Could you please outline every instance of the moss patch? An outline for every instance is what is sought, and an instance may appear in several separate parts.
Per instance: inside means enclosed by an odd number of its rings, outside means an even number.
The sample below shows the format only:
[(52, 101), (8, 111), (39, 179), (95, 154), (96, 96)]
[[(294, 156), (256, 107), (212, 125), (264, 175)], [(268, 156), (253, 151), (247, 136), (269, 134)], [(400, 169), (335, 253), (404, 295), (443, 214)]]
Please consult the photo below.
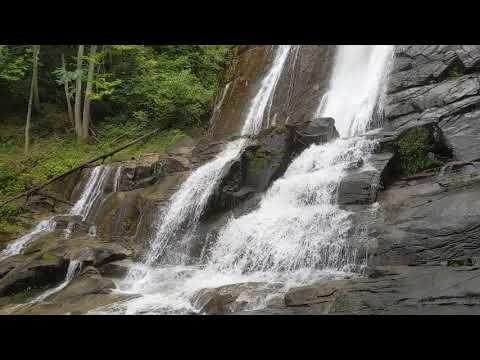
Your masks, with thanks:
[(268, 152), (261, 150), (257, 150), (255, 151), (246, 153), (245, 156), (248, 161), (249, 167), (250, 167), (254, 170), (260, 170), (265, 168), (271, 160), (271, 156)]
[(410, 176), (424, 170), (440, 166), (444, 163), (428, 155), (434, 153), (435, 141), (432, 134), (426, 128), (412, 128), (398, 141), (398, 153), (400, 162), (401, 174), (403, 175)]
[(25, 303), (34, 297), (46, 290), (45, 288), (36, 288), (28, 287), (28, 288), (12, 296), (11, 301), (12, 303), (17, 304)]
[(44, 253), (42, 256), (42, 260), (46, 261), (47, 262), (53, 261), (57, 261), (61, 258), (57, 255), (52, 253)]

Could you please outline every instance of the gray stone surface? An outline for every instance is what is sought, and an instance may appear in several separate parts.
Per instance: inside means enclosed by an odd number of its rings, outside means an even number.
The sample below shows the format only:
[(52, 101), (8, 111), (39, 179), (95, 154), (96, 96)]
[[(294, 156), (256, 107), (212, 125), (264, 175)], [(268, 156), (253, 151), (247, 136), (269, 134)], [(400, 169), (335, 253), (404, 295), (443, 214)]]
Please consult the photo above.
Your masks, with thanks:
[(385, 115), (388, 127), (397, 130), (419, 125), (430, 122), (437, 122), (442, 130), (457, 160), (472, 160), (480, 158), (480, 145), (477, 140), (480, 136), (480, 46), (440, 45), (425, 46), (418, 45), (398, 46), (394, 66), (390, 79), (389, 94), (386, 101)]

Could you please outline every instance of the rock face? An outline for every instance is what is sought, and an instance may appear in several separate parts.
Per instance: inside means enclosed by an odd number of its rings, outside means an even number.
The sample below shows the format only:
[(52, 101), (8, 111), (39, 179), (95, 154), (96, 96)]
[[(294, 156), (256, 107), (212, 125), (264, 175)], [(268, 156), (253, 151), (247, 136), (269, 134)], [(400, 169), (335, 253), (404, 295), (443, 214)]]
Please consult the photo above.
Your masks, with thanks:
[(378, 246), (372, 257), (372, 264), (415, 265), (440, 262), (480, 254), (480, 230), (478, 225), (480, 221), (480, 163), (468, 163), (463, 167), (454, 171), (418, 179), (398, 181), (379, 195), (381, 208), (377, 222), (378, 236)]
[(390, 80), (389, 93), (385, 110), (386, 119), (389, 127), (396, 130), (420, 125), (429, 122), (436, 122), (442, 130), (457, 160), (470, 161), (480, 158), (480, 146), (478, 140), (480, 133), (480, 91), (479, 79), (480, 65), (480, 46), (436, 45), (425, 46), (415, 45), (397, 47), (396, 58)]
[[(322, 45), (298, 45), (292, 47), (285, 64), (284, 69), (278, 81), (275, 97), (271, 105), (270, 118), (272, 124), (295, 123), (310, 120), (318, 105), (320, 99), (328, 85), (330, 69), (332, 64), (336, 46)], [(212, 126), (212, 135), (214, 139), (225, 139), (238, 133), (248, 110), (248, 105), (257, 90), (256, 86), (273, 59), (274, 53), (274, 46), (259, 46), (252, 45), (242, 47), (238, 55), (238, 61), (234, 71), (234, 76), (225, 95), (224, 103)]]

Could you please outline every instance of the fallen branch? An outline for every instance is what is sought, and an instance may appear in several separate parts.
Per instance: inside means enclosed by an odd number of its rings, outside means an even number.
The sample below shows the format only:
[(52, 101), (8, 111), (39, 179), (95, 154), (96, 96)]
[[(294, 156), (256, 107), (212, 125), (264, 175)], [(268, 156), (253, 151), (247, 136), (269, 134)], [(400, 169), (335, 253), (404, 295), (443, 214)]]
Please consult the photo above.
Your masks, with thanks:
[(100, 160), (104, 160), (125, 149), (140, 142), (162, 130), (163, 129), (159, 128), (144, 135), (139, 138), (120, 147), (77, 166), (62, 174), (57, 176), (46, 182), (42, 184), (10, 198), (0, 203), (0, 208), (13, 201), (21, 198), (27, 196), (27, 197), (35, 193), (54, 182), (59, 180), (74, 172), (75, 172), (87, 166)]

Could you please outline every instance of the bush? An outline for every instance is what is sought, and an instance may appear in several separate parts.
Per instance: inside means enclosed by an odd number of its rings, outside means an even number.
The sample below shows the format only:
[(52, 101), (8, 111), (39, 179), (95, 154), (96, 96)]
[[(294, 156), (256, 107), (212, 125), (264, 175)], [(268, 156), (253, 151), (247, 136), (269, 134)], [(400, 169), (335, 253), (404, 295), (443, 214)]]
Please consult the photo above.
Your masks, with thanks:
[(429, 157), (429, 153), (433, 153), (434, 149), (434, 140), (432, 135), (426, 128), (412, 128), (398, 141), (398, 153), (400, 157), (400, 165), (402, 174), (409, 176), (416, 174), (420, 171), (440, 166), (443, 162)]

